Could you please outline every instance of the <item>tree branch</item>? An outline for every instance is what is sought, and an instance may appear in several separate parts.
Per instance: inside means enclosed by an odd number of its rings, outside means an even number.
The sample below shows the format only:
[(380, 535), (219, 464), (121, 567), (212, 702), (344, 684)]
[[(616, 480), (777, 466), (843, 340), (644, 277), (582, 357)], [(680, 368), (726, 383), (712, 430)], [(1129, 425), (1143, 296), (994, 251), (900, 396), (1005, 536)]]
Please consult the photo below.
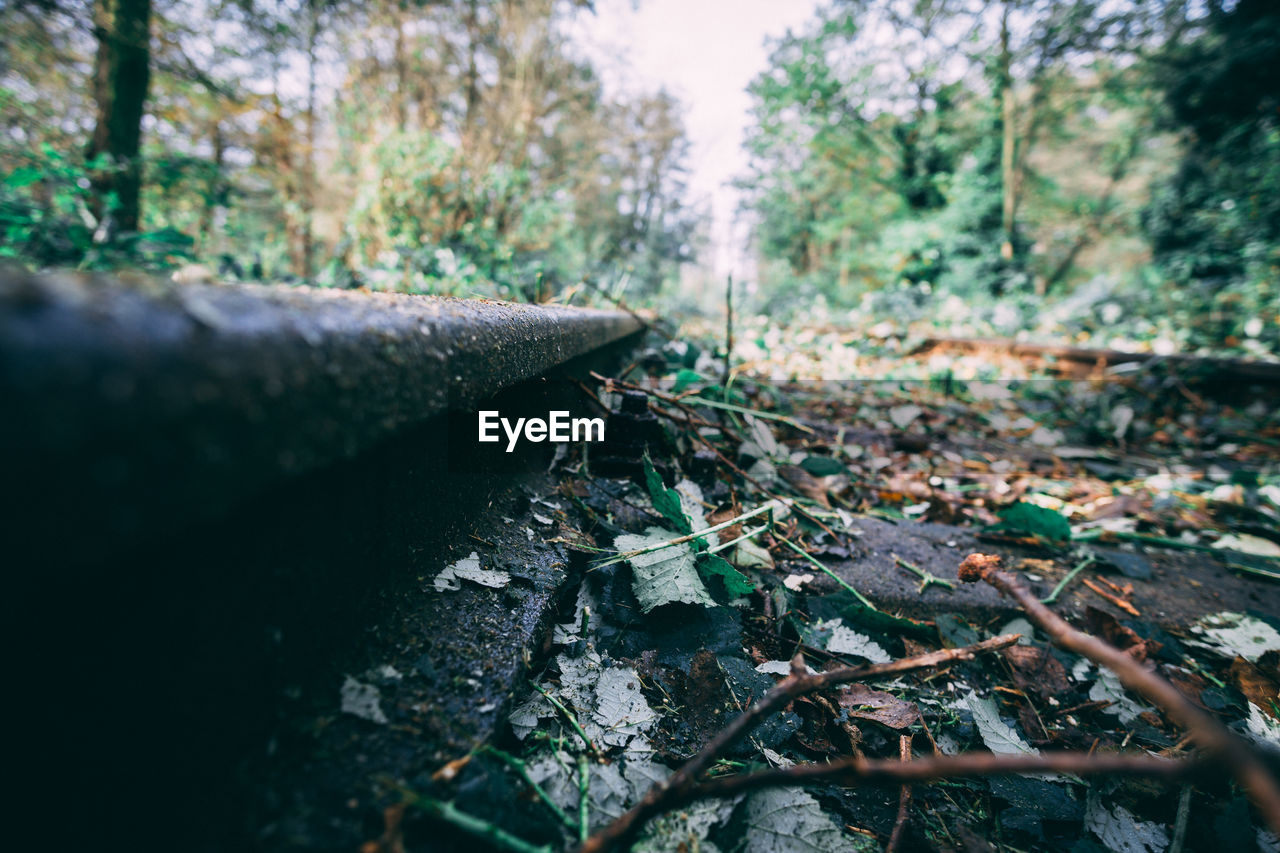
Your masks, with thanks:
[(966, 557), (959, 567), (960, 580), (970, 583), (982, 580), (1015, 599), (1028, 615), (1058, 646), (1081, 655), (1112, 670), (1125, 687), (1141, 695), (1164, 711), (1172, 721), (1187, 730), (1195, 743), (1234, 774), (1248, 793), (1273, 832), (1280, 834), (1280, 785), (1255, 751), (1214, 718), (1193, 705), (1171, 684), (1124, 652), (1095, 637), (1077, 630), (1039, 601), (1019, 578), (999, 569), (1000, 557), (976, 553)]
[(961, 648), (947, 649), (890, 662), (859, 667), (844, 667), (809, 675), (802, 656), (798, 655), (791, 661), (791, 673), (728, 725), (665, 781), (656, 783), (635, 806), (588, 839), (580, 848), (581, 853), (600, 853), (626, 842), (651, 818), (670, 808), (674, 803), (686, 801), (702, 773), (732, 746), (773, 713), (800, 696), (831, 686), (892, 674), (941, 666), (956, 661), (973, 659), (977, 654), (998, 650), (1015, 644), (1021, 635), (1008, 634)]

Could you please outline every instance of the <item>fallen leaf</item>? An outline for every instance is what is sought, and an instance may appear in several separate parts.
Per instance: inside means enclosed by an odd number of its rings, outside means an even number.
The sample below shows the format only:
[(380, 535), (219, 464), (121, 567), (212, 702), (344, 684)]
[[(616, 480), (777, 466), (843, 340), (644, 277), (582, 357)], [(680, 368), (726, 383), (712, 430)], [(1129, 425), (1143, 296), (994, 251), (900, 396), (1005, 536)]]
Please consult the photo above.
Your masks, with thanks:
[(1228, 671), (1234, 683), (1249, 702), (1257, 706), (1274, 718), (1280, 720), (1280, 714), (1275, 707), (1280, 700), (1280, 684), (1257, 666), (1242, 657), (1237, 657), (1233, 661)]
[(1229, 658), (1241, 657), (1250, 662), (1257, 662), (1267, 651), (1280, 650), (1280, 633), (1268, 623), (1246, 614), (1224, 611), (1201, 618), (1190, 628), (1200, 639), (1187, 641), (1195, 645), (1215, 651)]
[(456, 591), (462, 588), (461, 580), (467, 580), (480, 585), (492, 588), (501, 588), (510, 583), (511, 577), (509, 573), (499, 570), (482, 570), (478, 553), (473, 551), (470, 555), (443, 569), (434, 580), (434, 586), (437, 591)]
[(912, 724), (919, 716), (919, 711), (916, 705), (887, 693), (871, 689), (860, 683), (852, 683), (838, 694), (838, 705), (845, 709), (850, 717), (874, 721), (894, 729), (902, 729)]
[(380, 693), (374, 685), (361, 683), (350, 676), (346, 676), (341, 689), (341, 711), (378, 724), (387, 724), (388, 720), (380, 706)]
[(757, 792), (748, 797), (745, 806), (745, 832), (741, 849), (743, 853), (855, 853), (866, 850), (880, 850), (879, 845), (861, 836), (857, 840), (845, 834), (822, 809), (817, 801), (801, 788), (773, 788)]
[(1011, 666), (1014, 682), (1021, 688), (1035, 693), (1044, 699), (1065, 694), (1070, 688), (1065, 668), (1047, 649), (1029, 645), (1017, 645), (1004, 649), (1002, 653)]
[[(633, 571), (633, 590), (645, 614), (662, 605), (678, 602), (711, 606), (716, 605), (696, 572), (694, 552), (688, 543), (678, 545), (629, 558)], [(668, 532), (659, 528), (649, 527), (644, 535), (622, 534), (615, 539), (615, 548), (621, 551), (637, 550), (666, 542), (672, 538)]]

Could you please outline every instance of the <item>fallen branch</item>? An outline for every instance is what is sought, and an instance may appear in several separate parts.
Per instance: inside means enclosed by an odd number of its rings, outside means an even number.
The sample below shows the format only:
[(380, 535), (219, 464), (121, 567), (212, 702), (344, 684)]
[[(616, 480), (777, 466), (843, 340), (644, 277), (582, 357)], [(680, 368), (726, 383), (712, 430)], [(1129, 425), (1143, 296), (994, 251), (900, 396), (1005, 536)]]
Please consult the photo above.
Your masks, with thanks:
[(1096, 637), (1078, 631), (1040, 602), (1019, 578), (999, 569), (1000, 557), (971, 553), (959, 566), (959, 578), (965, 582), (983, 581), (1015, 599), (1028, 615), (1058, 646), (1081, 655), (1112, 670), (1125, 687), (1139, 694), (1164, 711), (1169, 718), (1188, 732), (1198, 746), (1232, 772), (1246, 790), (1273, 832), (1280, 834), (1280, 785), (1254, 750), (1215, 719), (1192, 704), (1169, 682), (1144, 667), (1131, 656)]
[(698, 799), (729, 796), (762, 788), (820, 783), (833, 783), (846, 786), (899, 785), (926, 783), (947, 779), (1007, 775), (1052, 773), (1078, 776), (1117, 775), (1147, 777), (1173, 783), (1204, 773), (1205, 763), (1191, 759), (1171, 759), (1139, 754), (1069, 752), (1009, 755), (969, 751), (961, 755), (928, 757), (910, 761), (849, 757), (823, 764), (806, 764), (714, 779), (688, 789), (673, 807)]
[(978, 654), (1005, 648), (1016, 643), (1021, 635), (1009, 634), (960, 648), (942, 650), (886, 663), (857, 667), (844, 667), (809, 675), (801, 655), (791, 661), (791, 672), (755, 703), (723, 729), (696, 754), (664, 781), (656, 783), (637, 804), (587, 840), (579, 849), (584, 853), (599, 853), (625, 843), (650, 819), (683, 800), (698, 782), (699, 777), (731, 747), (772, 714), (796, 698), (830, 686), (915, 670), (933, 668), (957, 661), (973, 659)]

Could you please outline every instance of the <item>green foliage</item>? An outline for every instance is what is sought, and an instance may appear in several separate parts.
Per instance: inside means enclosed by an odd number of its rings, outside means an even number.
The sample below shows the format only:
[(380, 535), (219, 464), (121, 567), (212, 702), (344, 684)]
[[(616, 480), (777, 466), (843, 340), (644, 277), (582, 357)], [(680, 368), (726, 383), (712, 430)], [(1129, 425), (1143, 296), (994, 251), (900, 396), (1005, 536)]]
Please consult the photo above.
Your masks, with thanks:
[(1276, 285), (1280, 261), (1280, 126), (1275, 117), (1280, 104), (1280, 83), (1273, 72), (1280, 64), (1280, 14), (1271, 3), (1246, 0), (1228, 11), (1213, 11), (1204, 32), (1188, 43), (1171, 45), (1155, 60), (1154, 75), (1166, 98), (1169, 125), (1187, 135), (1186, 151), (1175, 173), (1157, 188), (1143, 217), (1161, 272), (1181, 287), (1192, 310), (1212, 315), (1212, 320), (1200, 335), (1209, 341), (1246, 337), (1250, 323), (1265, 331), (1272, 346), (1280, 343), (1274, 319), (1280, 311), (1280, 290)]
[(1017, 534), (1031, 536), (1049, 542), (1065, 542), (1071, 538), (1071, 527), (1066, 518), (1054, 510), (1023, 501), (1019, 501), (999, 513), (1000, 523), (992, 529)]
[(676, 530), (682, 534), (689, 534), (694, 531), (690, 521), (684, 510), (679, 492), (665, 485), (660, 474), (654, 467), (647, 453), (643, 460), (647, 490), (655, 509), (674, 526)]

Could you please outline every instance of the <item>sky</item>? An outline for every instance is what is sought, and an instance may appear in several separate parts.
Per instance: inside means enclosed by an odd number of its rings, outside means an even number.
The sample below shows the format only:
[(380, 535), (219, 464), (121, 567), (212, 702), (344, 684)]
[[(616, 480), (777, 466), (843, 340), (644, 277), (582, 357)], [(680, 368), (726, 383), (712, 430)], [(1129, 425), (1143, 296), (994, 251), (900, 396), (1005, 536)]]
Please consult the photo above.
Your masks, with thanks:
[(686, 108), (685, 121), (691, 143), (690, 178), (691, 201), (707, 208), (712, 216), (710, 269), (718, 275), (744, 272), (745, 225), (733, 221), (738, 195), (727, 183), (745, 170), (748, 161), (741, 142), (749, 120), (750, 100), (745, 87), (767, 64), (766, 38), (782, 36), (789, 29), (800, 29), (820, 5), (814, 0), (596, 0), (596, 15), (581, 15), (575, 23), (575, 39), (602, 70), (606, 87), (649, 91), (662, 87), (680, 98)]

